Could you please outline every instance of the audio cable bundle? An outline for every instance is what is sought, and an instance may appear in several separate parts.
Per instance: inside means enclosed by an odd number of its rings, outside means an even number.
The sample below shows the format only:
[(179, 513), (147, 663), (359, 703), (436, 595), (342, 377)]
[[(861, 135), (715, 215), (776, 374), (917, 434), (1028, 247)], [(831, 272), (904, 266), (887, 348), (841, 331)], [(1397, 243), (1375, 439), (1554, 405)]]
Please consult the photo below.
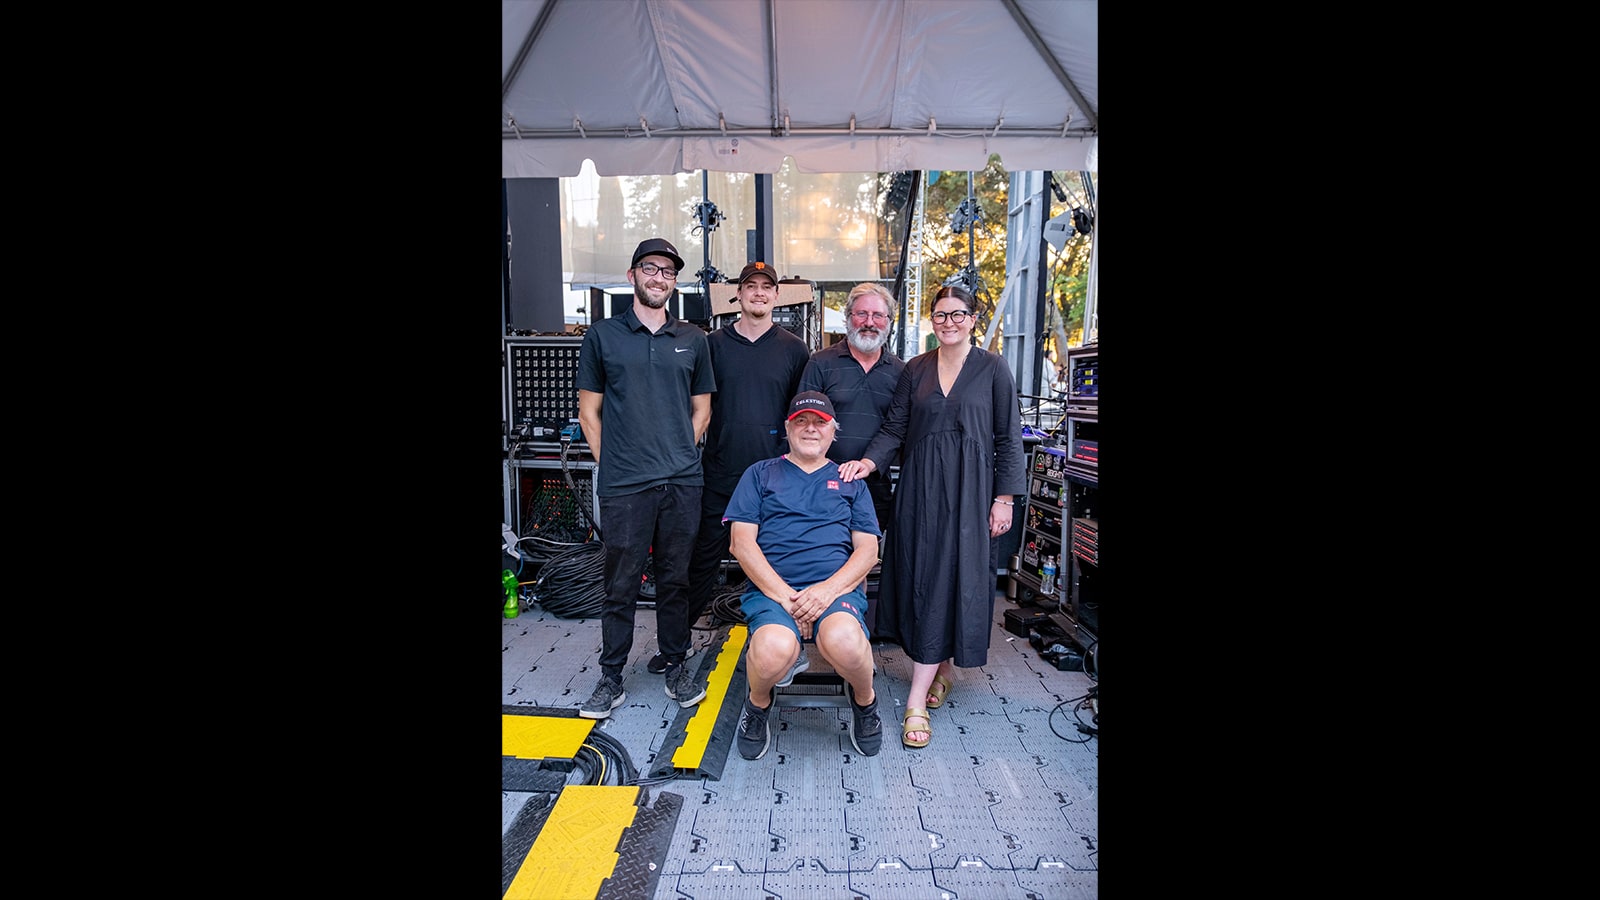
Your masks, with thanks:
[(532, 599), (553, 615), (562, 618), (593, 618), (602, 614), (604, 599), (604, 545), (599, 540), (572, 546), (558, 552), (544, 563), (532, 585)]

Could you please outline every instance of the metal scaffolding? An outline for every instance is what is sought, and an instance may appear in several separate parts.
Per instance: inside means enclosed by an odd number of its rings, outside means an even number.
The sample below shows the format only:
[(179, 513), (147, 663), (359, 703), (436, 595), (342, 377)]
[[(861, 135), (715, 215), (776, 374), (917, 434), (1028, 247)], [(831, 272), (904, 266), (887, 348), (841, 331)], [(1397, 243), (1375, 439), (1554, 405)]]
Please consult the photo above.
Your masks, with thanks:
[(902, 358), (908, 360), (921, 352), (920, 319), (920, 302), (922, 298), (922, 238), (924, 215), (924, 203), (927, 187), (925, 178), (919, 178), (919, 189), (916, 194), (912, 215), (911, 232), (907, 247), (905, 264), (907, 296), (905, 306), (905, 320), (901, 326), (905, 336)]

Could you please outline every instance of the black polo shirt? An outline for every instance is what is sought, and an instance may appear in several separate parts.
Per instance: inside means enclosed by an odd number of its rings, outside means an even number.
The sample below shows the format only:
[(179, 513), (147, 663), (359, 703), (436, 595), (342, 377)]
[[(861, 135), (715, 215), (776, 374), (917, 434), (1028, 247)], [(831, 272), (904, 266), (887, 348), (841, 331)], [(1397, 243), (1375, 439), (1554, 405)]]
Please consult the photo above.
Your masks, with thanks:
[(836, 462), (845, 462), (862, 458), (867, 445), (877, 433), (888, 413), (898, 379), (906, 363), (890, 351), (887, 341), (880, 351), (880, 360), (868, 372), (852, 357), (847, 340), (839, 340), (834, 344), (813, 353), (801, 377), (799, 391), (819, 390), (828, 396), (836, 411), (839, 427), (836, 442), (829, 448), (828, 458)]
[(703, 473), (692, 421), (692, 395), (715, 393), (716, 387), (707, 336), (701, 328), (676, 317), (668, 309), (666, 323), (653, 335), (630, 306), (624, 312), (591, 325), (581, 343), (575, 387), (601, 394), (601, 455), (596, 477), (596, 492), (599, 497), (620, 496), (663, 484), (703, 485)]

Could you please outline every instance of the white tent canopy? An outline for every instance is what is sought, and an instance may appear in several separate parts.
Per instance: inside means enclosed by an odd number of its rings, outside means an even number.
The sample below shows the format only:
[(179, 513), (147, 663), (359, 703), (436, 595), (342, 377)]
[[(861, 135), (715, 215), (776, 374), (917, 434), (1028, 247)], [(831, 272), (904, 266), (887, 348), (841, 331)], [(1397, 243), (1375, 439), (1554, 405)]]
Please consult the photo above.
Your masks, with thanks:
[(983, 169), (994, 152), (1008, 170), (1097, 171), (1098, 101), (1098, 0), (502, 0), (502, 177), (513, 178), (572, 177), (589, 158), (601, 176), (713, 172), (776, 173), (790, 156), (797, 170), (808, 173)]

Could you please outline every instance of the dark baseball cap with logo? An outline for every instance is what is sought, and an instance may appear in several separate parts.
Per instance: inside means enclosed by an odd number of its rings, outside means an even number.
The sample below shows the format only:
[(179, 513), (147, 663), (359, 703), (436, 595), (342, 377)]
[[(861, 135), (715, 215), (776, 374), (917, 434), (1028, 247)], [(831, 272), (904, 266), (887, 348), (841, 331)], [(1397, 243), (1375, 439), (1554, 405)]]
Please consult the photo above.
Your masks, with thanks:
[(787, 420), (791, 420), (801, 413), (808, 412), (815, 413), (830, 421), (835, 420), (835, 412), (830, 400), (826, 394), (815, 391), (806, 391), (796, 395), (791, 403)]
[(757, 261), (746, 264), (734, 284), (741, 284), (753, 276), (758, 275), (764, 276), (774, 284), (778, 284), (778, 279), (772, 267), (765, 262)]
[(630, 268), (637, 266), (643, 257), (651, 255), (658, 255), (665, 256), (672, 260), (675, 269), (682, 271), (684, 264), (675, 247), (665, 239), (659, 238), (652, 238), (641, 242), (635, 250), (630, 264)]

